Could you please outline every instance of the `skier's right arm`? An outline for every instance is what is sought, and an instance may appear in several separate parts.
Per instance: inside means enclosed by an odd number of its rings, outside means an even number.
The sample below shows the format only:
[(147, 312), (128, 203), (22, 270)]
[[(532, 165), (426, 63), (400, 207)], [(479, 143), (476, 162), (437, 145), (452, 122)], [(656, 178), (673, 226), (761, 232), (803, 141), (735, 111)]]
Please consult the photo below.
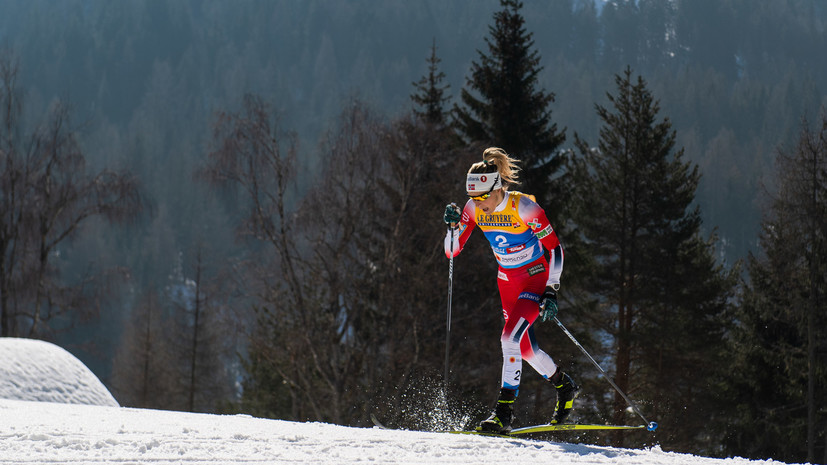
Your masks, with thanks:
[(459, 254), (467, 241), (476, 224), (474, 217), (474, 207), (473, 202), (469, 200), (462, 210), (454, 203), (447, 205), (444, 217), (444, 221), (448, 226), (448, 230), (445, 237), (444, 244), (446, 256), (450, 258)]

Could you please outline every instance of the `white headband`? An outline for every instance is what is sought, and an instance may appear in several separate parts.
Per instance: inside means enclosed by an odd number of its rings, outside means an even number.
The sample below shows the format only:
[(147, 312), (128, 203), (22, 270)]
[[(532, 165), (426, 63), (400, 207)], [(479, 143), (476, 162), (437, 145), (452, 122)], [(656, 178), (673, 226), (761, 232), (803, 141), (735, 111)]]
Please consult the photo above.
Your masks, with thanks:
[(493, 172), (489, 173), (467, 173), (466, 190), (468, 192), (491, 192), (502, 187), (501, 178), (497, 172)]

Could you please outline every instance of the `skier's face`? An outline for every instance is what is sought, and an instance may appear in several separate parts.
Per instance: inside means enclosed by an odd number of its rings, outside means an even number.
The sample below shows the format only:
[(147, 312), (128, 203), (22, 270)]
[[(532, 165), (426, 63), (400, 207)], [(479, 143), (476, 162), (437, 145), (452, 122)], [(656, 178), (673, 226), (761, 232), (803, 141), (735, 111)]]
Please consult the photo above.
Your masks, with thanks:
[(488, 193), (478, 192), (480, 193), (469, 192), (468, 194), (474, 203), (477, 209), (481, 210), (487, 214), (493, 212), (494, 208), (503, 200), (503, 192), (501, 188)]

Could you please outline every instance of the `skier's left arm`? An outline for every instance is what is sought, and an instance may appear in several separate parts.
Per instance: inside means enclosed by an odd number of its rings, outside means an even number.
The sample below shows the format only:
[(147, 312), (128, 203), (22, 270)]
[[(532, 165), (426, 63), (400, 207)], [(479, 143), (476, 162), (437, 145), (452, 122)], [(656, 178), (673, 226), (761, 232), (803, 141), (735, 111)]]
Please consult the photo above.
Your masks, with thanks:
[(543, 209), (534, 202), (527, 199), (521, 203), (520, 216), (529, 226), (544, 248), (549, 251), (549, 274), (545, 289), (540, 300), (539, 310), (542, 321), (554, 320), (558, 314), (557, 293), (560, 287), (560, 278), (562, 273), (564, 257), (563, 248)]
[(560, 281), (563, 268), (564, 256), (563, 248), (558, 238), (543, 209), (536, 203), (525, 197), (522, 197), (519, 213), (524, 222), (529, 225), (533, 232), (545, 249), (549, 251), (550, 255), (549, 260), (549, 274), (547, 283), (547, 287), (559, 288)]

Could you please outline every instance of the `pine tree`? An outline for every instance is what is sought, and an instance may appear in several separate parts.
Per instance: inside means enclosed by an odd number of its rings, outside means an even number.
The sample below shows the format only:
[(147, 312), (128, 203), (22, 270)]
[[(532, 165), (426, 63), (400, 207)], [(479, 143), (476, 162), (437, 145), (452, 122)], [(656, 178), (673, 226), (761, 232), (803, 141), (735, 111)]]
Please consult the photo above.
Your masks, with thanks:
[[(614, 108), (595, 106), (602, 123), (598, 148), (594, 148), (576, 135), (576, 144), (582, 156), (574, 160), (572, 169), (576, 188), (573, 198), (573, 223), (577, 225), (583, 246), (579, 251), (591, 263), (590, 274), (579, 277), (580, 284), (592, 298), (590, 313), (583, 314), (600, 330), (611, 336), (616, 384), (647, 407), (647, 413), (662, 423), (666, 434), (658, 439), (676, 449), (688, 449), (702, 432), (709, 386), (720, 354), (717, 343), (723, 335), (721, 320), (734, 284), (734, 276), (715, 263), (711, 239), (705, 241), (700, 234), (701, 220), (699, 208), (691, 206), (699, 179), (698, 168), (683, 160), (683, 149), (675, 150), (675, 134), (668, 119), (656, 122), (659, 107), (640, 76), (634, 83), (628, 67), (624, 74), (615, 76), (617, 95), (607, 95)], [(626, 401), (617, 393), (614, 400), (614, 423), (634, 421), (626, 416)], [(613, 442), (623, 444), (622, 435), (617, 435)]]
[(454, 124), (458, 132), (467, 142), (500, 147), (522, 161), (522, 190), (535, 194), (552, 218), (556, 208), (550, 201), (554, 192), (554, 185), (549, 182), (560, 166), (562, 158), (555, 151), (565, 139), (565, 130), (558, 132), (556, 123), (552, 123), (550, 105), (554, 100), (554, 94), (538, 89), (538, 75), (542, 70), (539, 53), (535, 50), (532, 36), (524, 27), (525, 20), (520, 13), (522, 2), (515, 0), (501, 0), (502, 10), (494, 14), (495, 25), (489, 27), (490, 36), (485, 39), (489, 54), (479, 51), (479, 61), (473, 62), (470, 76), (461, 92), (462, 106), (454, 105)]
[(731, 421), (737, 428), (728, 427), (727, 452), (758, 458), (770, 457), (785, 461), (827, 463), (825, 416), (823, 409), (819, 410), (827, 393), (827, 364), (823, 355), (827, 324), (824, 295), (827, 290), (827, 177), (827, 115), (822, 114), (819, 130), (811, 131), (806, 122), (793, 152), (781, 151), (777, 160), (779, 185), (763, 221), (760, 241), (761, 255), (749, 257), (748, 268), (750, 281), (745, 285), (744, 300), (736, 315), (739, 325), (729, 341), (733, 356), (732, 375), (727, 379), (728, 397), (736, 400)]
[(416, 89), (416, 93), (412, 94), (410, 98), (418, 107), (414, 109), (414, 114), (421, 119), (438, 127), (443, 127), (446, 123), (446, 115), (445, 108), (451, 99), (450, 95), (445, 95), (450, 86), (441, 84), (445, 78), (445, 73), (439, 70), (439, 63), (441, 62), (436, 53), (437, 50), (435, 38), (431, 48), (431, 54), (427, 60), (428, 66), (428, 73), (416, 82), (412, 83)]

